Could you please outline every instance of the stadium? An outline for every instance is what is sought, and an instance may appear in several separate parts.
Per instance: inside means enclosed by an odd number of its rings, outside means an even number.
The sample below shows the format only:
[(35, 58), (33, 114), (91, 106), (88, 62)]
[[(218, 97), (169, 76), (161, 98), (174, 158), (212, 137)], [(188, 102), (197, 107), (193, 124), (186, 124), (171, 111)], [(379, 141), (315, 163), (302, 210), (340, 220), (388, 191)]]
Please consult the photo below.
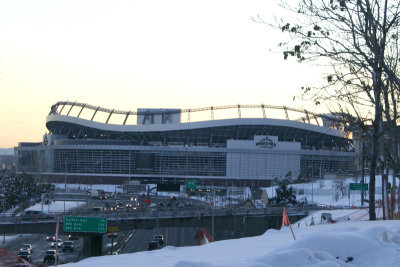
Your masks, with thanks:
[(53, 104), (46, 119), (46, 126), (49, 132), (44, 135), (42, 142), (32, 143), (22, 142), (14, 149), (17, 160), (17, 173), (28, 173), (33, 175), (38, 182), (50, 182), (92, 184), (163, 183), (182, 184), (189, 180), (196, 180), (198, 184), (229, 185), (269, 185), (273, 179), (283, 177), (289, 174), (293, 177), (320, 178), (341, 174), (351, 175), (355, 170), (355, 153), (351, 135), (337, 117), (327, 114), (318, 114), (304, 110), (295, 109), (283, 106), (259, 105), (240, 105), (222, 106), (188, 109), (150, 109), (140, 108), (135, 111), (125, 111), (100, 107), (82, 103), (64, 101)]

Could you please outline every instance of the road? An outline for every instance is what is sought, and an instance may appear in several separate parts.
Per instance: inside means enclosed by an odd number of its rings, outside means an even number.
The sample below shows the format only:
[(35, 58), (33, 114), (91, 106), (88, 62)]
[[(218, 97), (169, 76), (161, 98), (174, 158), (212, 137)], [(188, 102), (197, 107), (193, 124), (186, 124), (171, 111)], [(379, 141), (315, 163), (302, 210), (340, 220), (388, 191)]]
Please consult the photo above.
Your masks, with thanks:
[[(43, 263), (44, 253), (49, 249), (55, 249), (50, 247), (52, 242), (46, 241), (46, 235), (30, 234), (25, 234), (19, 237), (18, 235), (15, 239), (7, 241), (6, 243), (0, 245), (0, 247), (5, 249), (15, 254), (17, 254), (22, 244), (32, 244), (32, 263), (36, 264)], [(59, 263), (76, 262), (78, 259), (78, 255), (82, 248), (82, 239), (77, 240), (73, 240), (75, 248), (75, 252), (62, 252), (61, 248), (58, 249), (59, 259)], [(58, 237), (64, 241), (68, 241), (68, 236), (62, 235)]]
[[(195, 245), (196, 243), (194, 238), (196, 229), (195, 228), (183, 227), (180, 228), (176, 227), (172, 227), (168, 228), (159, 228), (159, 234), (164, 236), (164, 243), (162, 247), (167, 245), (176, 247), (191, 246)], [(127, 240), (126, 244), (119, 250), (119, 254), (139, 252), (142, 251), (147, 251), (148, 245), (152, 238), (156, 233), (156, 229), (152, 229), (144, 230), (141, 229), (132, 231), (131, 236)]]
[[(156, 229), (142, 229), (119, 232), (114, 240), (113, 251), (117, 251), (120, 254), (147, 251), (148, 244), (156, 233)], [(32, 263), (37, 264), (43, 263), (43, 259), (45, 252), (49, 249), (53, 249), (49, 246), (51, 242), (46, 241), (46, 236), (37, 234), (24, 234), (2, 244), (0, 242), (0, 248), (3, 248), (13, 253), (17, 254), (21, 245), (27, 243), (33, 245)], [(146, 210), (151, 208), (153, 213), (157, 208), (161, 213), (164, 211), (184, 211), (187, 209), (195, 210), (197, 207), (206, 205), (200, 201), (190, 200), (190, 207), (187, 206), (189, 199), (170, 199), (169, 197), (151, 196), (151, 203), (155, 203), (150, 205), (145, 202), (146, 198), (140, 195), (137, 199), (139, 204), (138, 209), (142, 210)], [(162, 247), (167, 245), (179, 247), (195, 245), (195, 228), (185, 228), (171, 227), (169, 228), (159, 228), (159, 234), (164, 236), (164, 243)], [(83, 259), (80, 255), (83, 245), (83, 238), (77, 240), (73, 240), (76, 251), (63, 253), (61, 248), (58, 249), (59, 257), (59, 263), (75, 262)], [(93, 207), (101, 207), (101, 211), (105, 206), (106, 202), (110, 203), (112, 207), (116, 203), (116, 199), (99, 200), (89, 199), (86, 205), (74, 208), (69, 212), (78, 211), (83, 212), (88, 214), (93, 213)], [(125, 204), (133, 204), (130, 197), (126, 196), (119, 196), (124, 208), (112, 212), (117, 214), (131, 212), (136, 212), (125, 208)], [(107, 237), (107, 234), (103, 234), (103, 253), (106, 254), (111, 250), (111, 244), (112, 238)], [(68, 236), (60, 235), (59, 237), (64, 241), (68, 240)], [(51, 233), (54, 229), (48, 232)]]

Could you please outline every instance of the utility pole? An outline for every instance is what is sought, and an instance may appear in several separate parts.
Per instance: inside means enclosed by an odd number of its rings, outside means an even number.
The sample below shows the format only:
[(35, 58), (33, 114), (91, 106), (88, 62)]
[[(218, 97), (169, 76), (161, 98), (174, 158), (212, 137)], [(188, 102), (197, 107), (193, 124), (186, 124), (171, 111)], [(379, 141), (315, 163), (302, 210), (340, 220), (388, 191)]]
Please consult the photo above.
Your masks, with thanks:
[(361, 208), (363, 207), (364, 203), (364, 194), (363, 185), (365, 181), (364, 179), (365, 179), (364, 163), (365, 159), (365, 150), (364, 139), (362, 142), (362, 169), (361, 186)]
[(214, 212), (215, 200), (214, 196), (215, 192), (215, 189), (213, 185), (212, 192), (212, 205), (211, 209), (212, 221), (212, 236), (213, 240), (215, 240), (214, 229)]
[[(67, 190), (66, 184), (67, 180), (67, 160), (65, 157), (65, 162), (64, 166), (65, 164), (64, 168), (65, 166), (64, 171), (65, 169), (64, 175), (65, 191), (66, 194)], [(65, 203), (65, 196), (64, 198), (64, 215), (66, 210)]]

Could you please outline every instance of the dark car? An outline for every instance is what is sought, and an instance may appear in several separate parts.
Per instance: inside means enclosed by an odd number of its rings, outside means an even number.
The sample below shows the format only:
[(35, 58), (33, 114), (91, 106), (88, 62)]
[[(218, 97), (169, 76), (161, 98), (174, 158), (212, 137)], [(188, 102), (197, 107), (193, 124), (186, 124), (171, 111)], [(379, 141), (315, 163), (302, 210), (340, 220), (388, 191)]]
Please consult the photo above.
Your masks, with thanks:
[(55, 241), (56, 240), (56, 236), (52, 234), (50, 234), (46, 236), (46, 241)]
[[(47, 250), (44, 256), (44, 263), (49, 262), (55, 262), (56, 256), (56, 251), (54, 250)], [(57, 256), (57, 262), (58, 260), (58, 254)]]
[(74, 250), (74, 245), (72, 241), (65, 241), (62, 246), (62, 252), (70, 251), (73, 252)]
[(69, 240), (77, 240), (80, 238), (76, 235), (69, 234), (68, 237)]
[(104, 210), (109, 211), (111, 210), (111, 207), (110, 202), (105, 202), (104, 205)]
[(163, 235), (154, 235), (152, 239), (154, 241), (158, 241), (159, 245), (163, 245), (164, 243), (164, 239)]
[(32, 258), (31, 260), (31, 253), (29, 251), (25, 250), (21, 251), (19, 251), (17, 255), (23, 259), (29, 262), (31, 262)]
[(108, 232), (107, 234), (109, 238), (110, 236), (110, 238), (114, 236), (115, 238), (117, 236), (117, 232)]
[(156, 241), (151, 241), (148, 246), (148, 250), (154, 250), (159, 249), (159, 243)]

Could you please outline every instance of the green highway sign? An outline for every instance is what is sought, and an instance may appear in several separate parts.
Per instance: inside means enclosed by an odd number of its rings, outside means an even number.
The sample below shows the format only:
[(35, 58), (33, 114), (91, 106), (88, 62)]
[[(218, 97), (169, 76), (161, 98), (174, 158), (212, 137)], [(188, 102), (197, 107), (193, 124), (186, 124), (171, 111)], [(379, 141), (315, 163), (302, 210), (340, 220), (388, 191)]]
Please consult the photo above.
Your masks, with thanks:
[[(350, 190), (360, 190), (361, 192), (361, 183), (350, 183)], [(363, 186), (363, 191), (368, 191), (368, 184), (364, 183)]]
[(83, 217), (68, 216), (64, 217), (64, 232), (83, 232), (102, 233), (106, 233), (107, 231), (107, 218), (103, 217)]
[(197, 181), (195, 180), (187, 180), (186, 183), (186, 189), (196, 189), (197, 187)]

